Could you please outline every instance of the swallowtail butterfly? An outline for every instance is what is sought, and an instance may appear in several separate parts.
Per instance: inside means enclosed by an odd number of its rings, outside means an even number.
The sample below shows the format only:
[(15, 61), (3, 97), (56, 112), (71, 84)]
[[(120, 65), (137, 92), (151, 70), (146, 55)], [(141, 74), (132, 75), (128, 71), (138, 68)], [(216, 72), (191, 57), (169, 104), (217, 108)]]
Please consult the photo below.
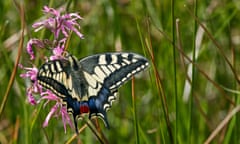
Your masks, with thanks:
[(112, 103), (116, 98), (117, 91), (119, 87), (127, 81), (134, 75), (148, 67), (149, 63), (147, 59), (135, 53), (116, 52), (114, 53), (106, 53), (89, 56), (78, 61), (73, 55), (66, 53), (65, 58), (49, 61), (45, 63), (41, 66), (37, 75), (38, 83), (45, 88), (51, 90), (55, 94), (62, 99), (63, 103), (67, 106), (67, 111), (73, 115), (76, 132), (78, 132), (77, 124), (77, 120), (82, 114), (89, 113), (89, 120), (94, 116), (99, 116), (103, 121), (106, 127), (109, 127), (106, 111), (111, 107)]

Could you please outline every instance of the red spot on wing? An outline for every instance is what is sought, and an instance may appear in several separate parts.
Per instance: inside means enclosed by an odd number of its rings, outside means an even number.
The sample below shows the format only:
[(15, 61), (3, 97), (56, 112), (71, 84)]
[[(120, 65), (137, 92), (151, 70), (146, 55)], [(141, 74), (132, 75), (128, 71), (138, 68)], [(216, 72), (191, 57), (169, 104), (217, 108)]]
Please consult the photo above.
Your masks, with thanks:
[(80, 111), (81, 115), (83, 113), (89, 113), (89, 109), (88, 105), (81, 105), (80, 107)]

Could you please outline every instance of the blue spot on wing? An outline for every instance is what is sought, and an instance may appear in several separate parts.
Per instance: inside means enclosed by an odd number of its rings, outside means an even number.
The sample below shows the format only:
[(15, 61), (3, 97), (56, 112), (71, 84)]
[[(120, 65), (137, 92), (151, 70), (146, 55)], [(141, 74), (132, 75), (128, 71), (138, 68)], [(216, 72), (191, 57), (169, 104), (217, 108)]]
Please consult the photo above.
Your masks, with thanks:
[(97, 115), (95, 116), (100, 116), (103, 120), (106, 127), (109, 128), (109, 124), (107, 118), (106, 110), (104, 110), (104, 104), (108, 103), (110, 105), (108, 101), (108, 97), (111, 96), (112, 96), (112, 94), (109, 89), (108, 89), (104, 87), (102, 87), (102, 88), (98, 94), (97, 96), (93, 96), (89, 98), (88, 103), (90, 111), (89, 118), (92, 118), (90, 117)]

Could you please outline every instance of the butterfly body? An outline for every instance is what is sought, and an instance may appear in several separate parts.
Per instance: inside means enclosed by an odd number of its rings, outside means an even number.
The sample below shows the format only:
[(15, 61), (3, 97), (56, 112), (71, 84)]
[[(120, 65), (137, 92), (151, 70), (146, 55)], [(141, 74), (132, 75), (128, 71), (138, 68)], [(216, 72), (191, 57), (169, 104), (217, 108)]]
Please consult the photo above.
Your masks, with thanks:
[(77, 120), (83, 113), (88, 113), (90, 119), (94, 116), (99, 116), (103, 121), (106, 126), (109, 127), (108, 121), (107, 120), (106, 111), (111, 107), (112, 103), (116, 98), (118, 88), (131, 78), (132, 76), (148, 67), (149, 63), (148, 63), (147, 59), (137, 54), (131, 53), (118, 52), (114, 53), (108, 53), (93, 55), (79, 60), (70, 54), (66, 55), (65, 59), (60, 59), (47, 62), (42, 65), (39, 70), (37, 78), (40, 85), (50, 90), (59, 97), (63, 99), (63, 104), (66, 104), (69, 113), (73, 114), (75, 126), (77, 130)]

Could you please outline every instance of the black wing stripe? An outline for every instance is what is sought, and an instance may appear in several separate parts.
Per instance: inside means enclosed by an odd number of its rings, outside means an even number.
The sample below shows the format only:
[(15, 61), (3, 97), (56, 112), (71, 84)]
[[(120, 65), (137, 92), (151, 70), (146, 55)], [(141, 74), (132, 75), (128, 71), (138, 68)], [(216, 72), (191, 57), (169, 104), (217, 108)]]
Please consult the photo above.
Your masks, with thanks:
[(122, 63), (123, 58), (121, 54), (118, 54), (117, 57), (117, 63), (120, 64)]
[(46, 88), (50, 89), (53, 92), (57, 95), (61, 97), (69, 96), (68, 91), (64, 85), (53, 79), (47, 77), (43, 77), (39, 76), (38, 78), (38, 82), (43, 86)]
[(112, 60), (112, 58), (110, 54), (106, 54), (106, 60), (107, 64), (110, 64)]
[(140, 62), (133, 63), (129, 65), (124, 66), (120, 69), (115, 71), (114, 73), (110, 74), (110, 76), (105, 79), (105, 86), (108, 87), (113, 87), (109, 89), (113, 89), (118, 87), (123, 83), (129, 79), (131, 78), (131, 76), (139, 72), (145, 68), (147, 67), (148, 63), (147, 63), (144, 61), (138, 61)]

